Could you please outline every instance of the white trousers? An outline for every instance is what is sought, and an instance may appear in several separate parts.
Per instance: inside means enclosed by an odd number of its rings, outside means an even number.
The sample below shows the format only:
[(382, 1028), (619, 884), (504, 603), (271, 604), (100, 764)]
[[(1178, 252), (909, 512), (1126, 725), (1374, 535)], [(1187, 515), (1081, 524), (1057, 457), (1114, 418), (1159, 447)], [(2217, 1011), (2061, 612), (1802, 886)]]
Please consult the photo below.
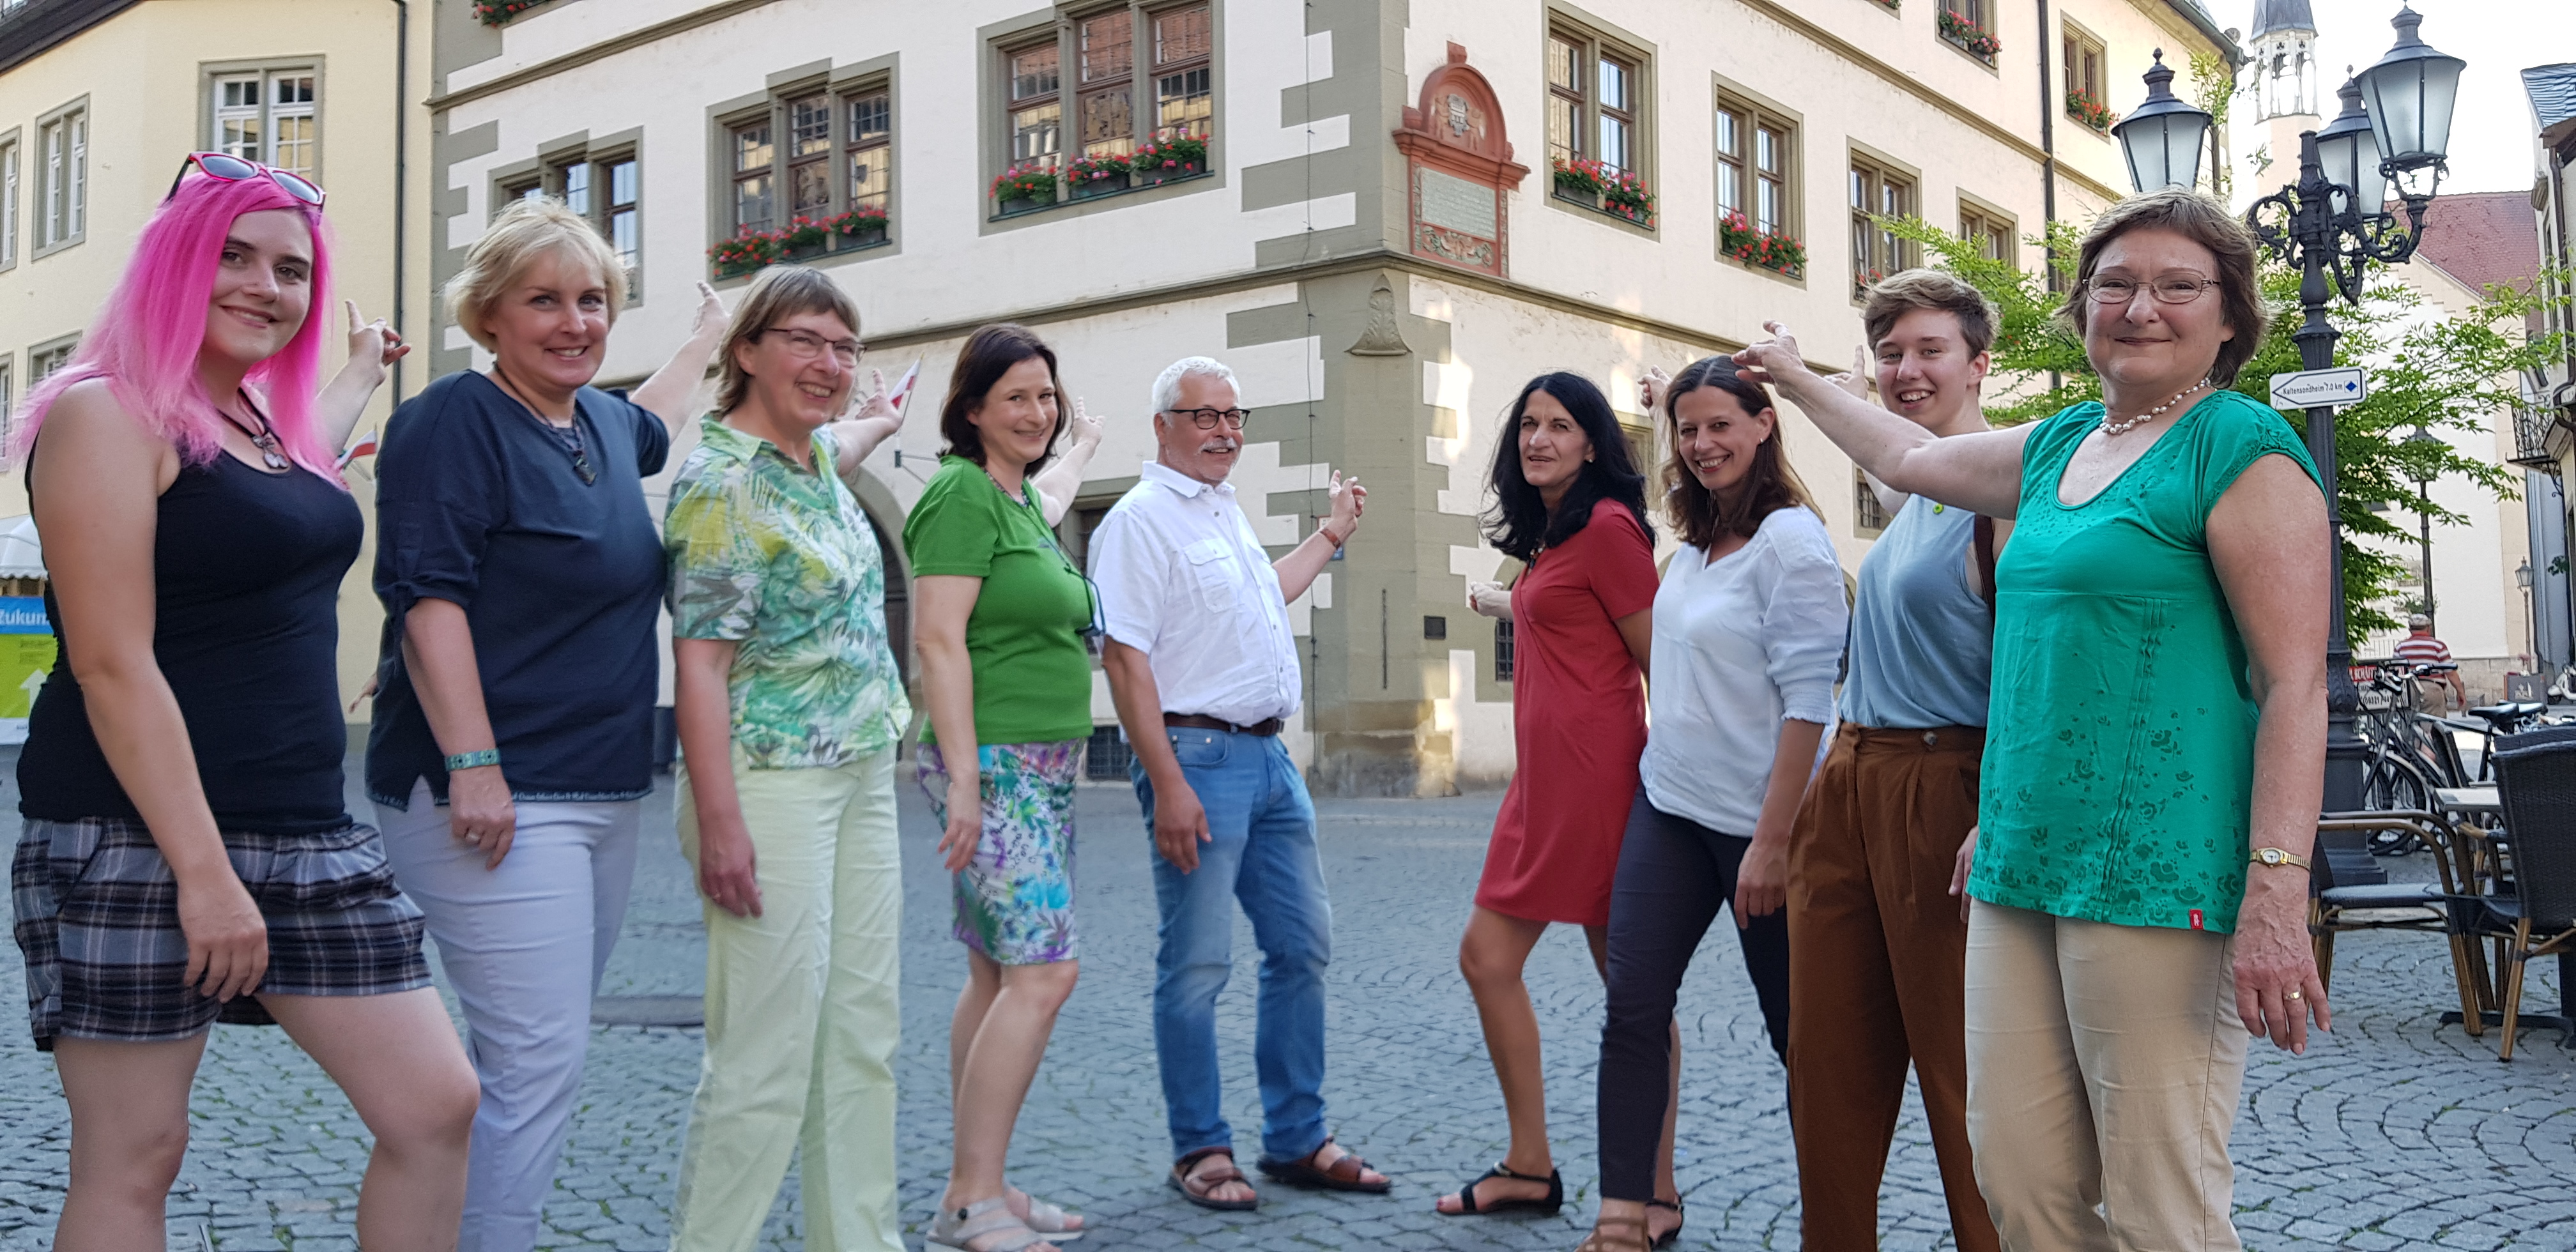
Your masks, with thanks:
[(2250, 1043), (2236, 1006), (2231, 937), (2202, 931), (2103, 924), (1975, 901), (1972, 906), (1966, 961), (1967, 1127), (1978, 1181), (2006, 1252), (2238, 1252), (2228, 1145)]
[(467, 1052), (480, 1081), (481, 1097), (472, 1132), (459, 1252), (525, 1252), (535, 1246), (557, 1163), (570, 1125), (590, 1034), (590, 1003), (619, 932), (635, 865), (641, 802), (520, 802), (512, 846), (499, 868), (486, 868), (487, 853), (452, 836), (448, 809), (434, 803), (425, 781), (415, 784), (408, 811), (376, 806), (377, 821), (397, 883), (422, 909), (445, 976), (462, 1006), (467, 1026)]
[[(686, 1134), (672, 1216), (673, 1252), (750, 1252), (795, 1156), (810, 1252), (904, 1252), (896, 1199), (894, 1056), (898, 1045), (902, 886), (894, 785), (895, 749), (887, 747), (839, 767), (765, 770), (745, 768), (736, 752), (734, 774), (763, 906), (757, 917), (738, 917), (701, 899), (708, 938), (705, 1053)], [(698, 852), (694, 794), (684, 766), (675, 793), (682, 852), (695, 866)]]

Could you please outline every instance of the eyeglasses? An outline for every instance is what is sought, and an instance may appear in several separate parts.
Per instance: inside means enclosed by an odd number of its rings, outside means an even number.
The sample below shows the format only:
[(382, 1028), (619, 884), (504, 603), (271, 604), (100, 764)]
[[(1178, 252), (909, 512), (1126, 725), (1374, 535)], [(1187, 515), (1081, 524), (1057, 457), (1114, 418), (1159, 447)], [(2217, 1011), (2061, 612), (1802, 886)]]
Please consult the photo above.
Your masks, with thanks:
[(212, 179), (225, 182), (244, 181), (264, 175), (295, 199), (318, 210), (324, 206), (326, 192), (316, 184), (292, 172), (222, 153), (196, 152), (186, 157), (163, 202), (174, 198), (190, 167), (194, 167)]
[(1237, 408), (1229, 409), (1199, 408), (1195, 409), (1176, 409), (1164, 411), (1177, 417), (1187, 417), (1200, 431), (1214, 430), (1221, 420), (1228, 429), (1239, 431), (1243, 429), (1249, 417), (1248, 410)]
[(828, 340), (799, 329), (770, 327), (763, 330), (754, 337), (776, 334), (783, 338), (791, 357), (810, 361), (818, 358), (828, 349), (844, 367), (855, 367), (864, 351), (866, 345), (855, 339)]
[(2208, 289), (2222, 286), (2219, 281), (2186, 274), (2167, 274), (2144, 284), (2128, 278), (2094, 278), (2086, 280), (2085, 286), (2095, 302), (2107, 305), (2125, 305), (2133, 301), (2143, 286), (2159, 304), (2178, 305), (2192, 303)]

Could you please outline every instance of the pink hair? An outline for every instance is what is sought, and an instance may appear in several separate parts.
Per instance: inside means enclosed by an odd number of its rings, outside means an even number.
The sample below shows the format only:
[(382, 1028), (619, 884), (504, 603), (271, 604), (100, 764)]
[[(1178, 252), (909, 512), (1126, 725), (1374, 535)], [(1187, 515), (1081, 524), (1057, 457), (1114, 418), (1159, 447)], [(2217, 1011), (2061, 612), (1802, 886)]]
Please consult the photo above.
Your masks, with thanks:
[(21, 457), (31, 450), (52, 404), (67, 388), (91, 378), (105, 378), (117, 400), (152, 433), (174, 445), (188, 465), (203, 465), (219, 454), (226, 419), (217, 412), (197, 372), (220, 255), (234, 220), (247, 213), (278, 209), (300, 210), (312, 233), (311, 302), (304, 322), (281, 351), (251, 367), (244, 382), (259, 384), (267, 416), (290, 459), (328, 480), (340, 482), (314, 415), (331, 278), (328, 235), (319, 212), (299, 202), (265, 176), (230, 182), (192, 174), (145, 225), (124, 274), (83, 338), (72, 361), (31, 391), (14, 452)]

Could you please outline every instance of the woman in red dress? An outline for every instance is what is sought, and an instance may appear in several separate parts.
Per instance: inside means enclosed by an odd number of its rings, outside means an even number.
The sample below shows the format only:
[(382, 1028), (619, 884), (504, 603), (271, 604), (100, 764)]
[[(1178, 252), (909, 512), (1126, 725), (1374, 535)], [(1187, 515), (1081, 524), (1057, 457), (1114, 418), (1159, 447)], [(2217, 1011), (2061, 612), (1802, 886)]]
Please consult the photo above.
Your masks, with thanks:
[[(1498, 815), (1460, 956), (1503, 1092), (1510, 1129), (1509, 1153), (1494, 1168), (1436, 1204), (1439, 1213), (1455, 1215), (1517, 1210), (1558, 1211), (1564, 1192), (1547, 1140), (1539, 1032), (1522, 973), (1527, 956), (1550, 923), (1582, 925), (1597, 968), (1604, 959), (1610, 895), (1626, 816), (1602, 798), (1634, 792), (1646, 731), (1643, 689), (1657, 582), (1641, 476), (1604, 393), (1580, 375), (1551, 372), (1524, 386), (1506, 421), (1516, 438), (1499, 446), (1490, 482), (1497, 501), (1485, 528), (1488, 541), (1529, 566), (1509, 592), (1491, 582), (1472, 585), (1469, 602), (1478, 612), (1514, 622), (1516, 771)], [(1667, 1142), (1659, 1194), (1673, 1194)]]

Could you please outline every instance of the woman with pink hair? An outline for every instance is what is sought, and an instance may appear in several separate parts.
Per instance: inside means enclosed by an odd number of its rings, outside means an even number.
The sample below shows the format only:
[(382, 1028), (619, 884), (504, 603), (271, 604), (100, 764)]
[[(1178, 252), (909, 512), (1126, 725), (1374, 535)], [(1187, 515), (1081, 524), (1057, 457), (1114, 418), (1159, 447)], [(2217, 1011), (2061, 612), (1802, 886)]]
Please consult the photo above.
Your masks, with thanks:
[(402, 345), (380, 322), (352, 329), (348, 366), (316, 395), (330, 267), (319, 189), (297, 176), (218, 154), (198, 154), (142, 233), (135, 255), (71, 365), (31, 395), (23, 452), (34, 515), (47, 540), (48, 615), (63, 647), (35, 703), (18, 772), (25, 826), (13, 863), (13, 903), (36, 1044), (54, 1053), (72, 1118), (69, 1178), (56, 1247), (161, 1247), (165, 1197), (183, 1162), (192, 1082), (213, 1022), (278, 1024), (339, 1083), (376, 1139), (356, 1222), (368, 1249), (453, 1248), (477, 1088), (423, 961), (421, 912), (395, 888), (378, 834), (345, 811), (335, 654), (337, 590), (362, 543), (363, 518), (336, 475), (334, 453)]

